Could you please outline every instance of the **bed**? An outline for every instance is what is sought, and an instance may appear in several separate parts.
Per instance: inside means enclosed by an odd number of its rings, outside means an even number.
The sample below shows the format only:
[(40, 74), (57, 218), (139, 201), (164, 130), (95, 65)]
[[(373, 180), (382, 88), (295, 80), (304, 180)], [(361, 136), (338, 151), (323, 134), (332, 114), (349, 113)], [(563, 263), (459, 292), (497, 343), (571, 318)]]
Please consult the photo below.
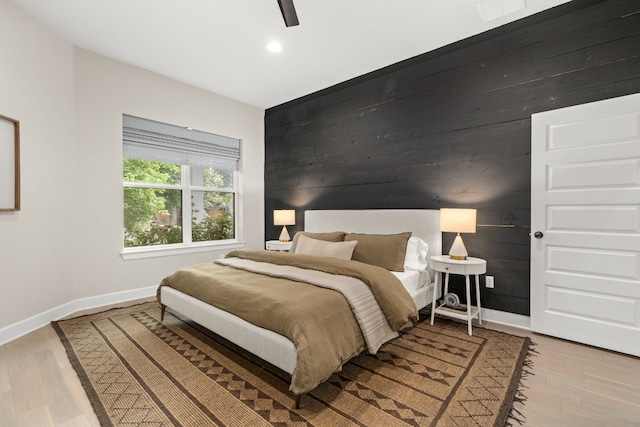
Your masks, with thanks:
[[(167, 286), (160, 286), (158, 296), (164, 310), (169, 308), (252, 353), (269, 363), (292, 375), (292, 388), (294, 373), (298, 364), (298, 350), (290, 339), (271, 330), (260, 327), (226, 311), (215, 307), (180, 290)], [(428, 244), (428, 256), (441, 254), (441, 234), (439, 230), (439, 210), (310, 210), (305, 212), (305, 233), (328, 233), (338, 231), (357, 233), (388, 235), (410, 231), (413, 239), (417, 238)], [(391, 272), (401, 281), (418, 311), (429, 304), (433, 290), (433, 272), (428, 267), (421, 271), (407, 269), (403, 272)], [(267, 254), (265, 250), (254, 252), (264, 252), (270, 263), (272, 258), (286, 258), (292, 255)], [(295, 407), (299, 407), (300, 395), (308, 390), (292, 390), (296, 394)], [(335, 261), (338, 268), (344, 267), (343, 261)], [(234, 257), (228, 261), (243, 262)], [(305, 260), (304, 255), (298, 258)]]

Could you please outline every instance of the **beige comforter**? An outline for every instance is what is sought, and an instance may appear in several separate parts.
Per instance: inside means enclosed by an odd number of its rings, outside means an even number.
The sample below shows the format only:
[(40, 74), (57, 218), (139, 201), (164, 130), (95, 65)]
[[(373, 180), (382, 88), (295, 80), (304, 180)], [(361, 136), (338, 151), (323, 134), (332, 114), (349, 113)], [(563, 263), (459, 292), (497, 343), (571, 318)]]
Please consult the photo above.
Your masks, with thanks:
[[(341, 368), (344, 363), (364, 350), (366, 346), (360, 327), (345, 297), (336, 291), (295, 280), (279, 277), (274, 277), (214, 263), (205, 263), (179, 270), (163, 280), (159, 287), (169, 286), (237, 316), (256, 325), (276, 332), (290, 339), (297, 349), (297, 364), (292, 376), (290, 390), (296, 394), (308, 392)], [(412, 325), (417, 319), (417, 311), (414, 302), (397, 278), (384, 269), (357, 262), (265, 251), (233, 251), (226, 258), (237, 258), (322, 271), (326, 273), (357, 278), (370, 287), (392, 330), (396, 331)]]

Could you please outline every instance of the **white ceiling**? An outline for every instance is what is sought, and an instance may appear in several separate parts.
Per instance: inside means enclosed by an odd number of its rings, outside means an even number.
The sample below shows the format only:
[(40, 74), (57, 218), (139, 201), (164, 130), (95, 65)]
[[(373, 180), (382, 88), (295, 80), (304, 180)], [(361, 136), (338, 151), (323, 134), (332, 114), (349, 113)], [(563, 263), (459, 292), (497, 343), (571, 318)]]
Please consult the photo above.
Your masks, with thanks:
[[(477, 8), (478, 0), (294, 0), (300, 26), (286, 28), (276, 0), (55, 0), (12, 0), (74, 45), (261, 108), (269, 108), (361, 75), (563, 3), (569, 0), (526, 0), (526, 8), (484, 23)], [(266, 44), (277, 39), (284, 47), (278, 55), (267, 51)], [(502, 3), (507, 10), (525, 0), (484, 0), (494, 2), (498, 9)]]

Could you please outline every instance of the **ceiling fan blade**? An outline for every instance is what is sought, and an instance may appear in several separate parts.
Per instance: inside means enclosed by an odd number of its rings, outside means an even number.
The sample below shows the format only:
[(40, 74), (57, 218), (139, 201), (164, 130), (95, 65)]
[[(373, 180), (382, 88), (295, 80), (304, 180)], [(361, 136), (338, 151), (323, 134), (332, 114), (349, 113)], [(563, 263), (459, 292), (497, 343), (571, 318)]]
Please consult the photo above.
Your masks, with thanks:
[(298, 17), (297, 16), (293, 2), (293, 0), (278, 0), (278, 3), (286, 25), (288, 27), (295, 26), (299, 25)]

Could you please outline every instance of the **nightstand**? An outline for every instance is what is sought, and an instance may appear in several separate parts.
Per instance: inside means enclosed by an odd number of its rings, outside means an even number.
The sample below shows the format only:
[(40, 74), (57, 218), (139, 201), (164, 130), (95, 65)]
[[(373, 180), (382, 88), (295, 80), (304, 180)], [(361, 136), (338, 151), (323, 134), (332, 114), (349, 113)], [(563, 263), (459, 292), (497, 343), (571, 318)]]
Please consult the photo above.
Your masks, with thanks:
[(287, 242), (281, 242), (278, 240), (271, 240), (265, 242), (265, 246), (267, 250), (276, 251), (288, 251), (291, 249), (292, 243), (291, 241)]
[[(478, 258), (469, 257), (465, 260), (455, 260), (446, 255), (431, 256), (431, 266), (436, 272), (433, 294), (433, 300), (431, 314), (431, 325), (434, 325), (434, 317), (436, 313), (445, 316), (467, 321), (468, 325), (468, 334), (472, 336), (472, 319), (477, 316), (479, 324), (482, 324), (481, 315), (480, 290), (479, 283), (479, 275), (486, 273), (486, 261)], [(444, 294), (448, 293), (449, 274), (457, 274), (465, 276), (466, 288), (466, 311), (459, 311), (447, 307), (443, 304), (436, 307), (437, 293), (440, 288), (441, 276), (440, 272), (445, 273), (445, 279)], [(471, 303), (470, 284), (470, 275), (475, 275), (476, 306), (472, 307)]]

